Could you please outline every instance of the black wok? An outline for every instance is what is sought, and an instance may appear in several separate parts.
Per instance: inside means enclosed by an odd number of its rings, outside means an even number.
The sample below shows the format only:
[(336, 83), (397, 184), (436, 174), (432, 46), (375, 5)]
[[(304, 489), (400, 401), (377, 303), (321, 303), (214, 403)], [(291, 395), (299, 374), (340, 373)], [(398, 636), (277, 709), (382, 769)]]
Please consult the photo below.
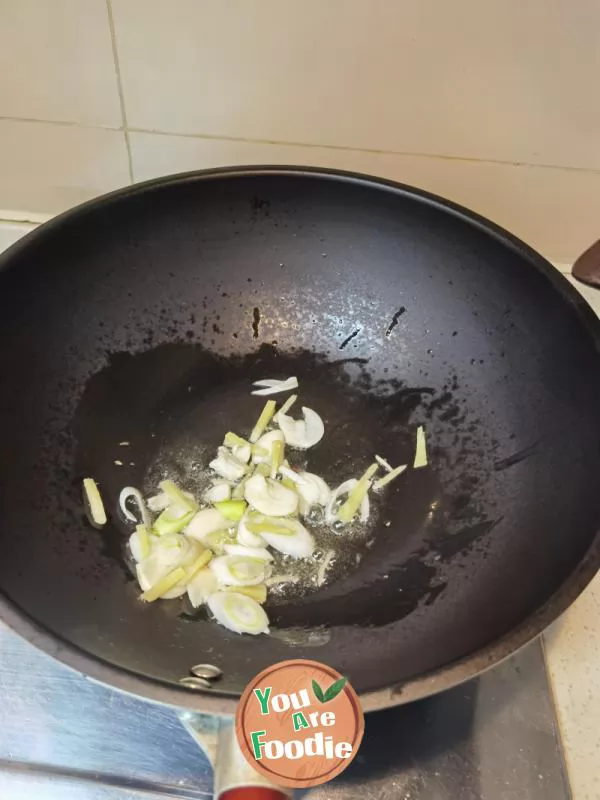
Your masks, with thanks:
[[(410, 188), (353, 175), (295, 169), (233, 169), (179, 176), (125, 189), (81, 206), (41, 227), (0, 257), (0, 434), (3, 450), (0, 474), (2, 618), (21, 634), (65, 662), (105, 682), (161, 701), (213, 711), (231, 711), (249, 678), (271, 663), (298, 656), (318, 659), (348, 674), (368, 710), (421, 697), (465, 680), (507, 656), (541, 632), (579, 594), (598, 569), (600, 549), (600, 324), (581, 298), (544, 259), (504, 231), (464, 209)], [(275, 636), (238, 637), (174, 601), (143, 605), (124, 557), (127, 529), (116, 513), (118, 491), (125, 485), (147, 486), (164, 468), (184, 482), (191, 463), (201, 461), (231, 427), (250, 429), (261, 406), (248, 392), (251, 379), (297, 374), (304, 401), (325, 416), (326, 435), (310, 464), (334, 483), (359, 473), (377, 452), (396, 464), (412, 461), (416, 426), (426, 425), (431, 467), (406, 473), (380, 501), (373, 545), (359, 564), (327, 588), (268, 608)], [(89, 474), (98, 480), (113, 520), (105, 530), (93, 531), (82, 519), (80, 480)], [(191, 665), (209, 660), (225, 673), (214, 693), (197, 694), (177, 685)]]

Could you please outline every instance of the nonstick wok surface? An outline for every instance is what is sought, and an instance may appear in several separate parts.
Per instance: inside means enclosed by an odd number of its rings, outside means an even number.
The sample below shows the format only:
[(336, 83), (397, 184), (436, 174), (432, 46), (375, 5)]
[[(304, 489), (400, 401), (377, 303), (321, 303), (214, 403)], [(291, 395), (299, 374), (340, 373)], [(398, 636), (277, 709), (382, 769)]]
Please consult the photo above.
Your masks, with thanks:
[[(598, 565), (600, 514), (600, 339), (597, 320), (563, 278), (521, 242), (469, 212), (411, 189), (355, 176), (290, 169), (224, 170), (160, 180), (115, 193), (73, 210), (30, 235), (1, 258), (0, 293), (0, 427), (3, 455), (0, 471), (1, 546), (0, 573), (3, 618), (41, 646), (98, 678), (171, 702), (187, 702), (192, 695), (176, 685), (192, 664), (209, 661), (225, 671), (218, 692), (236, 695), (256, 672), (279, 660), (307, 656), (337, 667), (370, 699), (366, 707), (411, 699), (469, 677), (531, 639), (564, 609), (592, 577)], [(176, 601), (142, 604), (124, 556), (127, 528), (116, 514), (117, 495), (124, 485), (148, 487), (162, 469), (184, 481), (193, 464), (205, 462), (227, 430), (249, 431), (262, 405), (248, 393), (253, 378), (298, 375), (303, 401), (325, 416), (326, 437), (309, 457), (311, 467), (334, 483), (358, 474), (378, 452), (394, 464), (412, 463), (416, 427), (426, 426), (431, 466), (408, 473), (390, 486), (377, 508), (373, 545), (356, 569), (318, 592), (269, 608), (274, 636), (237, 637)], [(103, 532), (91, 529), (82, 517), (80, 480), (89, 475), (99, 481), (112, 521)]]

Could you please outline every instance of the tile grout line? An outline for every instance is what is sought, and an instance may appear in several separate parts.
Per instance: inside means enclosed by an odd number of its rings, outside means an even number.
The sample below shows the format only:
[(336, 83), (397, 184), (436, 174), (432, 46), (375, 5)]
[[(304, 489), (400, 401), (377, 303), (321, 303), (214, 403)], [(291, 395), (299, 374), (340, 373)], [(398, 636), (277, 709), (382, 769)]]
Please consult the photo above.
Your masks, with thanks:
[(433, 159), (478, 164), (491, 164), (501, 166), (522, 167), (585, 173), (600, 174), (600, 169), (574, 166), (493, 159), (475, 158), (414, 151), (400, 151), (317, 143), (311, 143), (283, 140), (253, 138), (229, 135), (194, 133), (187, 133), (129, 126), (129, 133), (141, 133), (145, 134), (214, 141), (225, 141), (255, 144), (263, 144), (314, 149), (323, 149), (347, 152), (368, 153), (372, 154)]
[(116, 33), (111, 0), (106, 0), (106, 5), (108, 17), (111, 41), (116, 78), (122, 119), (122, 123), (126, 146), (130, 181), (133, 185), (134, 180), (133, 169), (133, 163), (129, 131), (127, 125), (127, 120), (124, 93), (118, 53)]
[[(125, 136), (130, 164), (130, 174), (133, 181), (133, 173), (130, 140), (130, 133), (137, 133), (155, 136), (166, 136), (179, 138), (270, 145), (311, 149), (320, 149), (344, 152), (365, 153), (378, 155), (437, 160), (462, 163), (514, 167), (571, 172), (600, 175), (600, 169), (558, 164), (535, 163), (526, 161), (515, 161), (487, 158), (478, 158), (412, 151), (400, 151), (319, 143), (298, 142), (289, 140), (265, 139), (228, 135), (193, 133), (127, 126), (124, 96), (115, 38), (112, 38), (112, 45), (121, 111), (123, 122), (122, 126), (96, 125), (70, 120), (61, 120), (41, 119), (33, 117), (0, 116), (0, 121), (45, 124), (66, 127), (75, 127), (94, 130), (123, 131)], [(111, 39), (113, 34), (112, 15), (110, 19)], [(106, 0), (108, 8), (110, 0)]]
[(119, 131), (123, 131), (123, 125), (116, 126), (112, 125), (94, 124), (65, 119), (61, 120), (43, 119), (32, 117), (17, 117), (0, 115), (0, 121), (31, 123), (62, 127), (71, 127), (82, 128), (88, 130), (96, 130)]

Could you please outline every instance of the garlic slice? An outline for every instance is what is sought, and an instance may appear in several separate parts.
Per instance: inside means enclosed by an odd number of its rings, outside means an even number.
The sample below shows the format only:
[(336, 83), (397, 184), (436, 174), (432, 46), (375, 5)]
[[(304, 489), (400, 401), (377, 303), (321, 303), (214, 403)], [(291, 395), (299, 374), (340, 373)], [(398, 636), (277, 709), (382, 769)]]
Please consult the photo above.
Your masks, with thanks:
[(298, 495), (293, 491), (283, 486), (276, 481), (266, 478), (261, 475), (254, 475), (245, 483), (245, 498), (252, 507), (261, 513), (270, 516), (283, 517), (294, 513), (298, 506)]
[[(281, 430), (273, 430), (261, 436), (256, 443), (255, 452), (252, 456), (252, 462), (256, 464), (261, 463), (271, 463), (274, 443), (277, 441), (285, 442), (285, 437)], [(258, 448), (260, 455), (255, 454)], [(265, 455), (261, 454), (263, 449), (265, 451)]]
[(302, 481), (298, 483), (297, 491), (301, 498), (300, 505), (300, 513), (305, 514), (315, 505), (326, 507), (329, 502), (332, 493), (326, 482), (317, 474), (302, 471), (299, 475)]
[(311, 556), (314, 550), (315, 545), (314, 538), (304, 526), (296, 520), (287, 519), (278, 520), (279, 525), (289, 530), (289, 533), (264, 531), (261, 534), (267, 544), (284, 554), (297, 558), (303, 558)]
[(304, 420), (295, 420), (286, 414), (278, 413), (276, 421), (284, 435), (287, 444), (298, 449), (307, 449), (318, 443), (324, 435), (324, 423), (320, 416), (313, 410), (306, 407), (302, 407)]
[(267, 562), (273, 561), (273, 555), (264, 547), (252, 547), (239, 544), (225, 544), (224, 549), (226, 554), (252, 558)]
[(222, 481), (217, 481), (204, 493), (204, 498), (207, 502), (212, 503), (220, 502), (228, 500), (231, 496), (231, 486), (228, 482)]
[(219, 446), (217, 458), (213, 460), (209, 463), (209, 467), (219, 474), (219, 475), (227, 480), (238, 481), (243, 477), (247, 470), (246, 465), (239, 460), (224, 446)]
[(171, 502), (169, 496), (164, 492), (160, 492), (159, 494), (149, 497), (146, 503), (148, 508), (153, 512), (157, 513), (161, 512), (167, 508)]

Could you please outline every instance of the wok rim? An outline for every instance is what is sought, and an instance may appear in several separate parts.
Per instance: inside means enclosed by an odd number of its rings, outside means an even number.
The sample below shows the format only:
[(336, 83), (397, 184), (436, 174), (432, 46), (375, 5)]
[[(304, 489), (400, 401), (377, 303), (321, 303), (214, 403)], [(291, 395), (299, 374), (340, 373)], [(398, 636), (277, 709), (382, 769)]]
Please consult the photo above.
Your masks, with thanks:
[[(124, 187), (92, 199), (63, 212), (44, 223), (0, 254), (0, 270), (12, 267), (10, 262), (17, 262), (23, 250), (91, 212), (123, 199), (178, 184), (242, 177), (306, 177), (343, 182), (391, 192), (435, 207), (483, 230), (514, 250), (547, 278), (579, 317), (600, 355), (600, 320), (585, 300), (551, 263), (513, 234), (473, 211), (432, 193), (394, 181), (358, 173), (333, 169), (289, 166), (234, 166), (180, 173), (156, 178)], [(468, 681), (508, 658), (535, 639), (570, 606), (591, 582), (600, 568), (600, 527), (580, 563), (568, 578), (542, 606), (502, 637), (457, 660), (424, 674), (390, 686), (360, 694), (361, 706), (366, 713), (425, 698)], [(90, 679), (146, 700), (188, 711), (196, 711), (226, 716), (234, 715), (240, 697), (212, 692), (196, 692), (132, 672), (86, 652), (38, 624), (0, 591), (0, 618), (9, 628), (43, 652)]]

